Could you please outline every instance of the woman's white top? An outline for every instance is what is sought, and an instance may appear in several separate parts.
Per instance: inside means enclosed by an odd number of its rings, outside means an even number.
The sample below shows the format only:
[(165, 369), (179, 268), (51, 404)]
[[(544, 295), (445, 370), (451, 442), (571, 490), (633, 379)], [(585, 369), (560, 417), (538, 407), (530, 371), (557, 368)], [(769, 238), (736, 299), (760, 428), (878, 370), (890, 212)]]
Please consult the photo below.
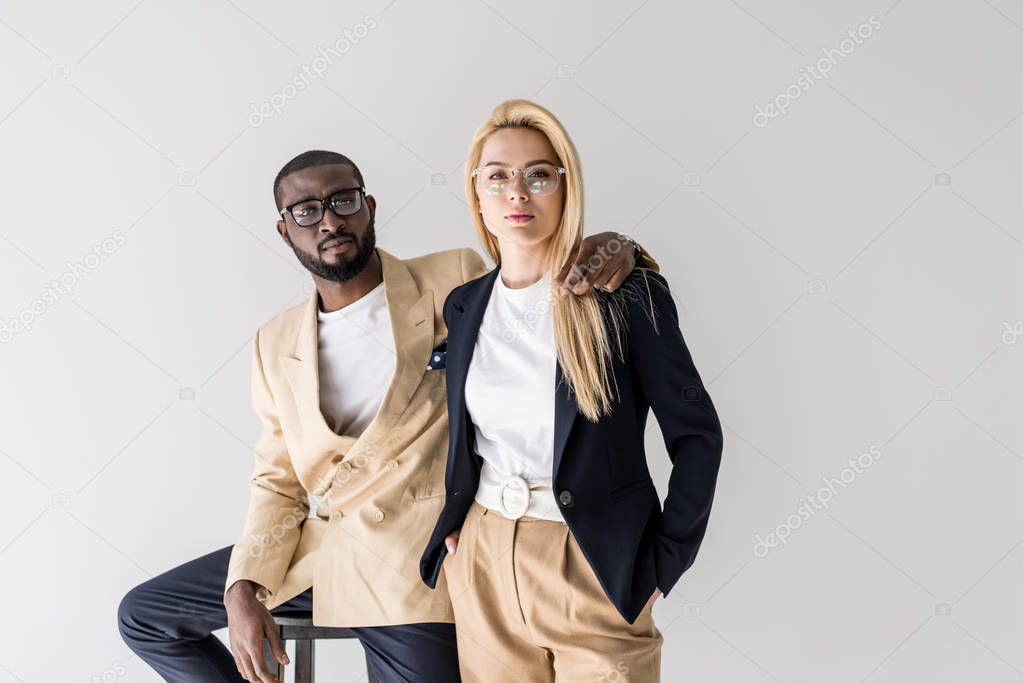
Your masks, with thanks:
[(506, 286), (499, 272), (484, 314), (467, 375), (465, 387), (466, 407), (475, 429), (477, 453), (492, 467), (503, 475), (520, 477), (528, 482), (550, 480), (553, 476), (556, 358), (551, 309), (551, 282), (549, 274), (527, 287), (515, 289)]

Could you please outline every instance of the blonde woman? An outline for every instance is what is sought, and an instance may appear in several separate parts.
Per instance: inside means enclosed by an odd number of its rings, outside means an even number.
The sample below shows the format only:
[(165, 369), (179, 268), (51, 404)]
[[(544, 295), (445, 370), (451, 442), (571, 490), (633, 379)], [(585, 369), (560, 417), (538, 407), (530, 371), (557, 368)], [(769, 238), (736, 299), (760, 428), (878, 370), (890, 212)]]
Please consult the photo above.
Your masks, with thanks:
[[(421, 577), (432, 588), (443, 568), (454, 607), (461, 676), (466, 683), (512, 681), (659, 681), (661, 636), (651, 617), (653, 601), (667, 593), (694, 561), (707, 525), (723, 445), (719, 421), (680, 332), (676, 310), (665, 280), (650, 268), (616, 275), (625, 281), (615, 293), (592, 291), (583, 297), (560, 297), (551, 286), (583, 235), (582, 180), (577, 152), (563, 127), (549, 111), (529, 101), (514, 100), (501, 103), (478, 131), (470, 147), (465, 186), (476, 230), (496, 269), (451, 291), (443, 310), (448, 329), (446, 365), (450, 435), (445, 504), (421, 561)], [(644, 426), (652, 407), (673, 465), (663, 510), (648, 470), (644, 449)], [(618, 190), (627, 195), (629, 178)]]

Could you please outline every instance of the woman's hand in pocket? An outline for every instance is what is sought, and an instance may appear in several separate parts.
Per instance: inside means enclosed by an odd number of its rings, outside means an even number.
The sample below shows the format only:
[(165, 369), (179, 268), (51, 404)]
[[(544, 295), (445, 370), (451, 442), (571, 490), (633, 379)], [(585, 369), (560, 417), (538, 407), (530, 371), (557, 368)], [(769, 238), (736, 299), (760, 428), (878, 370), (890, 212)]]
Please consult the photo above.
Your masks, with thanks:
[(460, 532), (460, 530), (456, 530), (450, 534), (445, 538), (445, 545), (449, 554), (454, 554), (457, 548)]

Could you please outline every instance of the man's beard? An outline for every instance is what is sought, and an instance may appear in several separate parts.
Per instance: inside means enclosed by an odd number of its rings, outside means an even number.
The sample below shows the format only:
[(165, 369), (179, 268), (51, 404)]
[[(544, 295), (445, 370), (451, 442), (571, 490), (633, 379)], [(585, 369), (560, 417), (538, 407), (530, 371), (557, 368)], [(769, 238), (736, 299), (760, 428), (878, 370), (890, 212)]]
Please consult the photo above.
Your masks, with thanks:
[[(317, 277), (334, 282), (345, 282), (356, 276), (364, 269), (375, 250), (375, 233), (374, 218), (370, 220), (361, 240), (355, 240), (356, 253), (350, 260), (343, 257), (335, 264), (325, 263), (318, 253), (314, 255), (299, 248), (289, 238), (288, 241), (300, 263), (310, 272)], [(334, 235), (323, 240), (335, 240), (338, 236)]]

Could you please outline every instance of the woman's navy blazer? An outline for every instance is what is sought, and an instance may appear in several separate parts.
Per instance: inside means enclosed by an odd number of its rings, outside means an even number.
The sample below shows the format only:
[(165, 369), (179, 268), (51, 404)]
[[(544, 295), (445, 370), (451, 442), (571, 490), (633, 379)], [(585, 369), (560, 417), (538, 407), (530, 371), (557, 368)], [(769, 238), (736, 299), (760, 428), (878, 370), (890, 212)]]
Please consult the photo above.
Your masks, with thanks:
[[(612, 413), (592, 422), (582, 416), (557, 364), (555, 401), (553, 487), (562, 515), (612, 603), (629, 623), (634, 622), (657, 586), (666, 596), (697, 556), (708, 522), (724, 442), (719, 420), (680, 331), (676, 308), (665, 279), (653, 270), (636, 269), (616, 293), (599, 293), (603, 305), (617, 305), (622, 313), (622, 357), (614, 352), (612, 365), (617, 387)], [(482, 320), (499, 268), (452, 290), (442, 310), (447, 327), (446, 385), (450, 434), (445, 480), (446, 501), (420, 563), (421, 578), (434, 589), (447, 550), (443, 539), (461, 527), (478, 489), (482, 461), (475, 449), (475, 430), (465, 404), (466, 377)], [(672, 466), (667, 495), (662, 506), (647, 466), (644, 444), (645, 424), (650, 408), (658, 421)]]

